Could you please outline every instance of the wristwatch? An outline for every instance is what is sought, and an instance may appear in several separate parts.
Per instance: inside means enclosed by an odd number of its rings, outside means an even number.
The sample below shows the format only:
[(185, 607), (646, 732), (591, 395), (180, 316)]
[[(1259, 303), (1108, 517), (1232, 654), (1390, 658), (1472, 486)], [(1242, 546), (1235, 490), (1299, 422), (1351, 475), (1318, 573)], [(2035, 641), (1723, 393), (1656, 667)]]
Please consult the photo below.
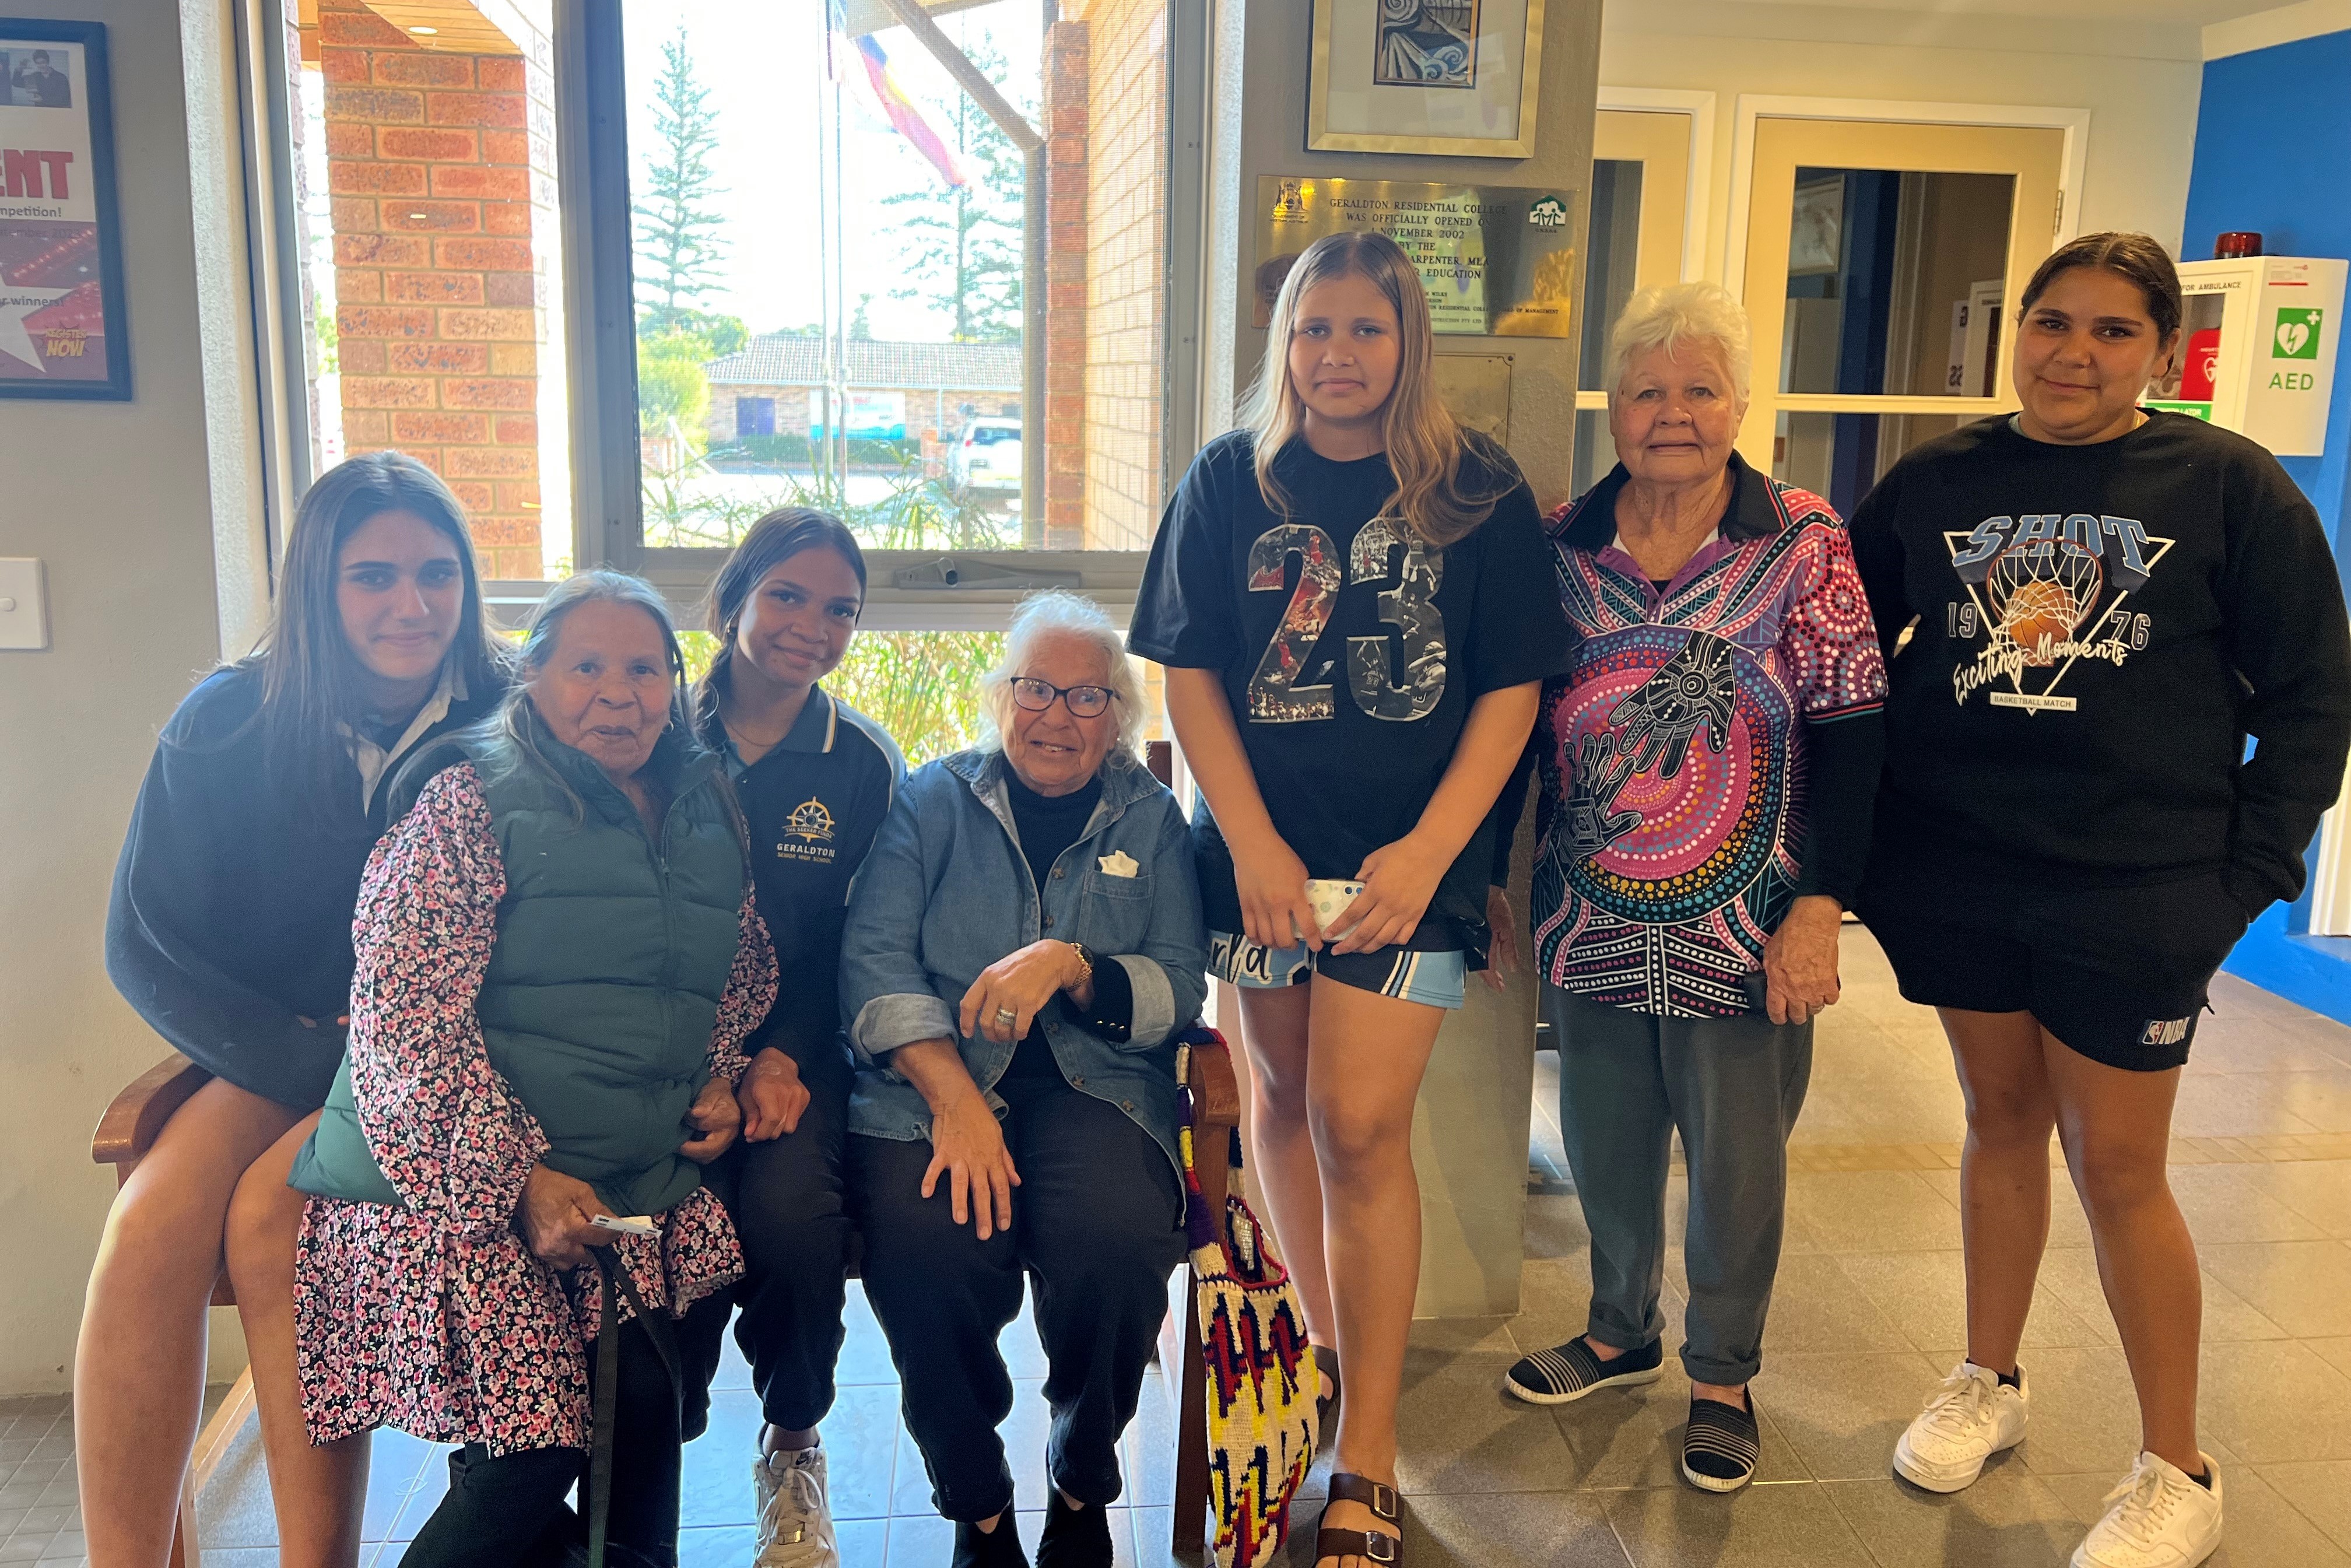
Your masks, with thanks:
[(1071, 988), (1082, 987), (1091, 982), (1094, 966), (1095, 955), (1085, 944), (1071, 941), (1065, 944), (1074, 950), (1081, 966), (1081, 975)]

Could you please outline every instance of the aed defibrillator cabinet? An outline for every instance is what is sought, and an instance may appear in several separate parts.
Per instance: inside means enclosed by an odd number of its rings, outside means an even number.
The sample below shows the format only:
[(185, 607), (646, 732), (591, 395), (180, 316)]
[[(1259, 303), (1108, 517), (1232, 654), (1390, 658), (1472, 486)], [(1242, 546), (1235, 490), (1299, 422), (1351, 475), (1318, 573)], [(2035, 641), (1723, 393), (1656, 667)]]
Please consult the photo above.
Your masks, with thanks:
[(2186, 304), (2181, 347), (2167, 374), (2149, 389), (2147, 406), (2189, 413), (2245, 434), (2278, 455), (2318, 455), (2324, 449), (2347, 275), (2351, 263), (2340, 258), (2264, 256), (2187, 263), (2179, 267)]

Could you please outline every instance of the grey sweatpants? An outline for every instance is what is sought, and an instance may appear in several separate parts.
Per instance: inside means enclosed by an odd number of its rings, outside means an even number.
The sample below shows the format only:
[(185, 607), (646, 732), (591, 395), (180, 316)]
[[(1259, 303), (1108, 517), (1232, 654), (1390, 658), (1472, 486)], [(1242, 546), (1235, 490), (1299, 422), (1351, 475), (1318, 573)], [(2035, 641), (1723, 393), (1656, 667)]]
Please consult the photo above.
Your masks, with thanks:
[(1785, 1145), (1808, 1091), (1813, 1025), (1776, 1026), (1759, 1015), (1723, 1019), (1667, 1018), (1602, 1005), (1546, 984), (1543, 998), (1561, 1054), (1561, 1120), (1568, 1160), (1592, 1238), (1593, 1299), (1588, 1333), (1600, 1344), (1634, 1351), (1660, 1337), (1665, 1326), (1659, 1305), (1666, 1250), (1665, 1199), (1672, 1133), (1680, 1133), (1690, 1181), (1685, 1255), (1690, 1293), (1680, 1360), (1693, 1381), (1742, 1385), (1761, 1369), (1762, 1335), (1782, 1239), (1786, 1184)]

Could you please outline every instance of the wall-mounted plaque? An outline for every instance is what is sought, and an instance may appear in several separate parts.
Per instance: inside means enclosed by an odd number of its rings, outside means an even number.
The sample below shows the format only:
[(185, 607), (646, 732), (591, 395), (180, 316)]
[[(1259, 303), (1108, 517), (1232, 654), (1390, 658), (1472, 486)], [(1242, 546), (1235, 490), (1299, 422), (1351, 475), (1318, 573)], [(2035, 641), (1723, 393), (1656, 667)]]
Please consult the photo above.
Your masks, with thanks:
[(1259, 181), (1258, 265), (1254, 277), (1256, 326), (1270, 326), (1272, 304), (1291, 265), (1312, 241), (1330, 233), (1369, 229), (1387, 235), (1416, 263), (1426, 286), (1436, 333), (1562, 338), (1573, 335), (1576, 280), (1575, 206), (1573, 191), (1268, 175)]

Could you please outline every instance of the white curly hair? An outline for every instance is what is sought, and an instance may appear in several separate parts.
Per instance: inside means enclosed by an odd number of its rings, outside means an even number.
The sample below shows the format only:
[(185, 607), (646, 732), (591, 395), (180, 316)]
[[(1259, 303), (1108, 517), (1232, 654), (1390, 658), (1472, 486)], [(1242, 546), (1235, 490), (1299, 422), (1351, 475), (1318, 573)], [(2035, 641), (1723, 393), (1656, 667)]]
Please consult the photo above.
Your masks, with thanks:
[(1001, 750), (1013, 720), (1012, 681), (1024, 673), (1026, 663), (1040, 640), (1051, 636), (1070, 636), (1092, 643), (1102, 651), (1108, 674), (1103, 682), (1113, 693), (1116, 736), (1106, 765), (1140, 761), (1140, 743), (1148, 716), (1139, 674), (1116, 622), (1090, 597), (1054, 589), (1031, 595), (1019, 603), (1010, 621), (1002, 661), (980, 680), (981, 749)]
[(1729, 373), (1737, 399), (1742, 405), (1750, 400), (1751, 355), (1748, 314), (1735, 297), (1719, 284), (1700, 281), (1653, 287), (1633, 294), (1610, 333), (1604, 388), (1612, 403), (1618, 396), (1633, 360), (1652, 349), (1662, 349), (1671, 357), (1687, 342), (1701, 352), (1719, 355)]

